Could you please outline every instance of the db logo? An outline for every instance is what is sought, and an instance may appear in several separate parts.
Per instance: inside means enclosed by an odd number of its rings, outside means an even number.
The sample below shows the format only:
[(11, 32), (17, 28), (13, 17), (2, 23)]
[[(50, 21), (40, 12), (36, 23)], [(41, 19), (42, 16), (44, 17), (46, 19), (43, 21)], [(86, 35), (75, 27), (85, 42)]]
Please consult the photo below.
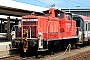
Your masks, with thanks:
[(70, 23), (66, 23), (67, 28), (68, 27), (71, 27), (71, 24)]

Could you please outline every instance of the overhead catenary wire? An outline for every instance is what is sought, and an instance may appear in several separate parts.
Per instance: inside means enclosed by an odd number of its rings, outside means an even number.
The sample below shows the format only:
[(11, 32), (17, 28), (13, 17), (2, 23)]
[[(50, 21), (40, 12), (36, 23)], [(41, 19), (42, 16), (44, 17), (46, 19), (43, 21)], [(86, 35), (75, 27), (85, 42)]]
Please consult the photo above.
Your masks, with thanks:
[[(52, 5), (55, 5), (56, 8), (56, 6), (59, 7), (66, 7), (66, 5), (61, 6), (55, 3), (49, 4), (45, 3), (38, 0), (33, 0), (36, 1), (42, 4), (43, 3), (43, 4), (47, 4), (49, 6), (43, 6), (46, 7), (52, 7)], [(41, 5), (40, 4), (40, 6), (41, 6)], [(73, 6), (74, 6), (74, 5), (73, 4)], [(70, 6), (69, 5), (69, 7), (70, 7)]]
[[(55, 3), (55, 7), (59, 7), (59, 8), (63, 7), (67, 7), (65, 8), (73, 6), (74, 7), (80, 7), (81, 6), (90, 7), (90, 6), (80, 3), (75, 1), (69, 0), (63, 0), (68, 3), (70, 4), (66, 5), (65, 4), (61, 6), (60, 5)], [(50, 4), (43, 2), (39, 0), (33, 0), (40, 3), (40, 4), (31, 3), (24, 1), (26, 2), (22, 2), (25, 3), (37, 6), (45, 7), (49, 8), (47, 7), (51, 7), (51, 2)], [(76, 6), (70, 3), (71, 2), (77, 4), (81, 5), (80, 6)], [(14, 1), (21, 2), (21, 1), (14, 0)], [(53, 4), (53, 3), (52, 2), (52, 4)]]
[[(15, 1), (23, 3), (29, 4), (37, 6), (46, 7), (44, 6), (39, 5), (32, 3), (31, 3), (24, 1), (12, 0)], [(38, 3), (46, 4), (46, 3), (35, 0), (34, 1), (40, 2)]]
[(82, 6), (90, 7), (90, 6), (84, 4), (71, 0), (66, 0), (77, 4), (78, 4)]
[[(74, 5), (77, 4), (78, 4), (82, 6), (89, 7), (90, 7), (90, 6), (80, 3), (75, 1), (69, 0), (63, 0), (68, 3), (70, 4), (61, 6), (57, 4), (54, 5), (61, 7), (67, 7), (65, 8), (73, 6), (73, 8), (76, 7), (81, 7), (79, 6)], [(75, 4), (71, 4), (70, 2), (75, 3)], [(68, 6), (69, 5), (71, 6)]]
[(48, 4), (43, 2), (42, 2), (38, 0), (33, 0), (39, 2), (39, 3)]
[[(45, 3), (38, 0), (33, 0), (35, 1), (45, 5), (46, 4), (47, 5), (51, 5), (46, 3)], [(47, 6), (42, 6), (45, 7)], [(41, 5), (40, 4), (40, 6), (41, 6)]]

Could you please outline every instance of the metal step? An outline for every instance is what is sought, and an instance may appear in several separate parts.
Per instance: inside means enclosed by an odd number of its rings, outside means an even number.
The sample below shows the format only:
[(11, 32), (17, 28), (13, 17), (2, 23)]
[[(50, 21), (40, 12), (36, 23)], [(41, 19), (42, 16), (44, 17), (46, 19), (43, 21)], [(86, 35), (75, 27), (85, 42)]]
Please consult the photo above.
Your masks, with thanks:
[(76, 43), (76, 44), (80, 45), (78, 44), (84, 44), (82, 43)]
[(36, 50), (39, 51), (47, 51), (49, 49), (38, 49), (40, 50)]

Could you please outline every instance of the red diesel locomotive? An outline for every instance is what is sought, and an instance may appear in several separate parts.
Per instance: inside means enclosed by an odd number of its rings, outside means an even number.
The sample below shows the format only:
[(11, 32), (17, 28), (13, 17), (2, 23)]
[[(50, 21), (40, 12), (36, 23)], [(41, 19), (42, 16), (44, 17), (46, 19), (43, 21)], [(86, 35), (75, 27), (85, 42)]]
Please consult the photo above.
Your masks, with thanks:
[[(37, 15), (33, 12), (31, 15), (23, 16), (22, 15), (21, 26), (19, 29), (20, 31), (18, 32), (19, 34), (20, 39), (21, 37), (20, 41), (20, 45), (21, 43), (24, 51), (29, 51), (34, 49), (38, 51), (42, 51), (51, 50), (56, 46), (59, 47), (55, 49), (61, 49), (59, 48), (65, 47), (69, 44), (73, 45), (71, 46), (78, 44), (83, 44), (85, 36), (87, 36), (83, 33), (87, 30), (83, 29), (85, 28), (87, 27), (85, 25), (84, 28), (83, 27), (84, 19), (80, 20), (82, 18), (78, 15), (72, 15), (71, 13), (66, 13), (60, 10), (53, 8), (48, 9), (50, 10), (45, 11), (44, 10), (42, 15)], [(72, 17), (73, 16), (73, 19)]]

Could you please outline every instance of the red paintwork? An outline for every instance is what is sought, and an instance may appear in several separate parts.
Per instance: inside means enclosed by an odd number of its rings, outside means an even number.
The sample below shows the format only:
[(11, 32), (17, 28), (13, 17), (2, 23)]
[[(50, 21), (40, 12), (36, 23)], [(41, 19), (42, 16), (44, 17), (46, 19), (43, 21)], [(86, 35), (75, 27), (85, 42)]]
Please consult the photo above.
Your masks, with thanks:
[(85, 41), (86, 40), (90, 39), (90, 36), (86, 36), (88, 37), (85, 37)]
[[(36, 34), (35, 38), (36, 37), (38, 37), (38, 31), (43, 33), (42, 37), (45, 38), (60, 38), (72, 36), (76, 36), (76, 22), (73, 20), (69, 20), (66, 18), (66, 14), (67, 13), (63, 12), (64, 13), (64, 18), (61, 18), (55, 17), (55, 12), (53, 11), (57, 9), (53, 8), (50, 8), (52, 9), (48, 9), (50, 10), (48, 11), (50, 15), (48, 16), (43, 16), (45, 15), (41, 16), (37, 16), (33, 15), (22, 16), (22, 19), (27, 18), (31, 18), (29, 19), (34, 18), (38, 19), (38, 21), (34, 22), (29, 21), (27, 22), (23, 22), (22, 20), (22, 25), (26, 25), (24, 24), (31, 25), (36, 25), (40, 26), (40, 27), (42, 30), (42, 32), (39, 28), (38, 30), (39, 27), (34, 28), (36, 29), (35, 35)], [(22, 29), (25, 28), (29, 30), (28, 28), (30, 27), (22, 27)], [(63, 11), (58, 10), (57, 11), (61, 12)], [(46, 10), (45, 14), (47, 12)]]
[(85, 16), (81, 15), (81, 17), (85, 20), (90, 20), (90, 17)]

